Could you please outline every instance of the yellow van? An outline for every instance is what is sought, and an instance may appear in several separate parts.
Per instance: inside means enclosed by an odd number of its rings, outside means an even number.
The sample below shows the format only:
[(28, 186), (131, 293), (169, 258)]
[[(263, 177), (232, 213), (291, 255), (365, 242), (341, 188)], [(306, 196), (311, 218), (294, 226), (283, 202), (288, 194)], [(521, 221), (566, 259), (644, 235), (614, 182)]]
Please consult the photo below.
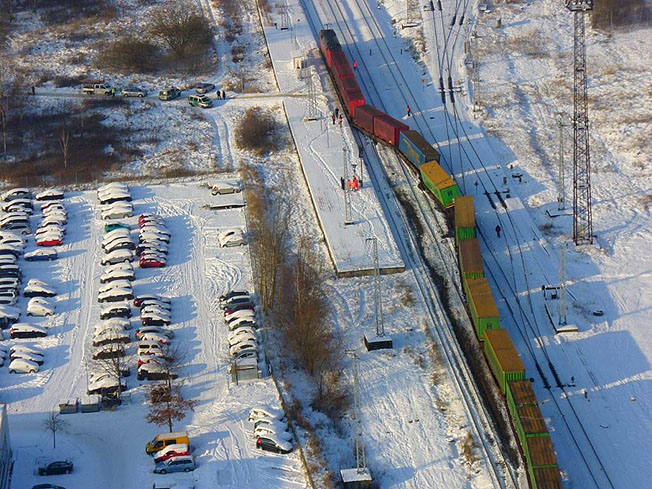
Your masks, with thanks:
[(151, 455), (167, 446), (175, 444), (184, 444), (190, 446), (187, 432), (174, 432), (170, 433), (158, 434), (154, 439), (147, 443), (145, 450), (147, 454)]

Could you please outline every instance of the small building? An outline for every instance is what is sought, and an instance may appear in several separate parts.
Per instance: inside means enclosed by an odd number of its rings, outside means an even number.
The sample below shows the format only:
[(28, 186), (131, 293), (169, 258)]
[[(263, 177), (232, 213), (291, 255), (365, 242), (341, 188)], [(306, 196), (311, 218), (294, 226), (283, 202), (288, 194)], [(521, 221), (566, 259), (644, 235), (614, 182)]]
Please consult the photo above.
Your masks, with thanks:
[(344, 489), (371, 489), (372, 485), (372, 479), (371, 474), (368, 468), (354, 468), (350, 469), (343, 469), (340, 471)]
[(78, 410), (79, 398), (69, 398), (71, 399), (66, 399), (59, 402), (59, 410), (60, 414), (69, 414), (76, 413)]

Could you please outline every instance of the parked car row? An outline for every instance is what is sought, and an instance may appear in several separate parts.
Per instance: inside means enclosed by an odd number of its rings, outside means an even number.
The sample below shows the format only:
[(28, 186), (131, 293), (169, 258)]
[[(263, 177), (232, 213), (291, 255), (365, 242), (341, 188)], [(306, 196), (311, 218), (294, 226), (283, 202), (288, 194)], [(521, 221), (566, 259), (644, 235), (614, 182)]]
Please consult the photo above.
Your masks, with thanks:
[(287, 422), (283, 412), (267, 406), (259, 406), (252, 409), (248, 418), (249, 422), (253, 423), (253, 434), (256, 441), (256, 448), (267, 451), (286, 454), (291, 452), (293, 448), (292, 443), (292, 436), (289, 432)]
[(141, 268), (158, 268), (167, 266), (167, 258), (171, 234), (167, 227), (163, 218), (156, 214), (143, 214), (139, 216), (139, 243), (135, 250), (137, 255), (139, 255), (139, 264)]
[[(67, 217), (67, 212), (62, 201), (51, 199), (41, 203), (42, 218), (35, 233), (35, 239), (37, 246), (46, 247), (50, 247), (62, 245), (66, 231)], [(29, 259), (34, 260), (52, 260), (58, 257), (56, 250), (44, 250), (46, 249), (33, 252)]]
[(112, 182), (97, 189), (97, 194), (101, 207), (101, 211), (100, 216), (102, 220), (122, 219), (133, 216), (133, 206), (131, 202), (131, 196), (127, 185), (121, 182)]
[(237, 291), (233, 290), (220, 298), (220, 306), (224, 313), (225, 321), (229, 330), (228, 336), (229, 352), (238, 366), (253, 365), (257, 365), (258, 356), (257, 353), (257, 345), (255, 307), (250, 294), (246, 291)]
[(174, 337), (174, 332), (166, 327), (171, 324), (171, 300), (166, 297), (153, 295), (149, 296), (139, 296), (134, 302), (134, 306), (140, 310), (141, 326), (135, 331), (135, 336), (138, 340), (137, 355), (138, 353), (137, 374), (138, 380), (165, 380), (169, 378), (173, 379), (178, 377), (178, 373), (171, 368), (171, 362), (174, 362), (173, 353), (170, 349), (171, 342)]
[(159, 434), (151, 441), (146, 444), (145, 453), (153, 457), (155, 465), (153, 473), (162, 474), (177, 472), (189, 472), (195, 470), (196, 464), (190, 452), (189, 438), (187, 432), (173, 432)]

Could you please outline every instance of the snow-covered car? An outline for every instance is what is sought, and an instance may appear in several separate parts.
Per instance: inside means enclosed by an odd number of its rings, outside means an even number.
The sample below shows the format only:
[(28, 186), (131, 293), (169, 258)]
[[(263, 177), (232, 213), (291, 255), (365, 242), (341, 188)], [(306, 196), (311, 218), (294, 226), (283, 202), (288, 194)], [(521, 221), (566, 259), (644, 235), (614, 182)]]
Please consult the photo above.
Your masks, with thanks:
[(51, 316), (55, 314), (55, 305), (46, 299), (42, 297), (34, 297), (29, 300), (27, 307), (27, 316)]
[(245, 290), (232, 290), (227, 293), (222, 295), (221, 295), (219, 299), (220, 303), (227, 301), (233, 297), (240, 296), (250, 296), (249, 292)]
[(47, 330), (39, 326), (29, 324), (25, 323), (16, 323), (11, 326), (10, 331), (10, 336), (12, 339), (19, 338), (34, 338), (43, 337), (47, 336)]
[(63, 237), (60, 235), (49, 233), (38, 238), (36, 242), (37, 246), (48, 247), (54, 246), (58, 246), (63, 244)]
[(149, 341), (156, 342), (162, 345), (170, 345), (170, 340), (167, 336), (156, 333), (151, 332), (147, 332), (140, 335), (139, 341)]
[(64, 197), (64, 191), (60, 189), (52, 188), (54, 189), (47, 189), (36, 194), (34, 199), (38, 201), (43, 201), (62, 200)]
[(99, 197), (100, 204), (104, 205), (111, 204), (115, 202), (131, 202), (132, 198), (128, 191), (115, 190), (115, 191), (108, 192), (103, 194)]
[(67, 223), (67, 216), (62, 213), (56, 213), (52, 212), (54, 213), (50, 213), (41, 220), (40, 226), (43, 227), (54, 225), (62, 227)]
[(126, 330), (130, 330), (132, 326), (131, 327), (131, 322), (129, 319), (116, 317), (114, 318), (110, 318), (103, 321), (95, 326), (95, 331), (99, 331), (103, 328), (112, 328)]
[(117, 335), (124, 334), (124, 328), (120, 326), (109, 324), (107, 320), (107, 322), (101, 322), (95, 325), (93, 332), (93, 337), (97, 338), (101, 337), (105, 335)]
[(39, 249), (29, 252), (24, 255), (25, 260), (30, 261), (50, 261), (54, 260), (58, 258), (58, 254), (56, 250), (47, 248), (45, 249)]
[(98, 294), (102, 294), (111, 290), (119, 289), (123, 289), (132, 290), (132, 286), (130, 281), (122, 279), (123, 280), (117, 280), (109, 282), (100, 286), (98, 290)]
[(139, 225), (143, 225), (141, 224), (148, 221), (154, 221), (162, 223), (164, 223), (164, 218), (161, 216), (157, 214), (149, 213), (144, 213), (138, 216)]
[(65, 205), (60, 201), (48, 201), (50, 202), (45, 202), (41, 204), (41, 210), (45, 215), (49, 212), (58, 211), (64, 212), (65, 214), (66, 210)]
[(222, 182), (218, 182), (212, 186), (211, 193), (213, 195), (220, 195), (231, 194), (236, 193), (242, 191), (240, 186), (237, 182), (223, 181)]
[(133, 269), (116, 269), (112, 271), (107, 271), (100, 276), (100, 283), (105, 284), (114, 281), (118, 281), (126, 280), (131, 281), (135, 280), (135, 274)]
[(25, 238), (17, 235), (11, 236), (7, 235), (0, 238), (0, 246), (6, 245), (15, 247), (20, 248), (24, 248), (26, 244)]
[(168, 297), (157, 295), (142, 295), (142, 294), (136, 297), (135, 296), (133, 303), (135, 307), (140, 307), (143, 302), (155, 302), (159, 304), (165, 304), (169, 310), (171, 303), (171, 299)]
[(281, 421), (285, 418), (284, 412), (266, 405), (260, 405), (251, 409), (248, 419), (249, 422), (256, 423), (259, 419), (266, 418), (275, 419)]
[(101, 219), (103, 220), (122, 219), (133, 216), (133, 206), (117, 206), (122, 202), (116, 202), (108, 208), (101, 211)]
[(105, 196), (112, 193), (117, 192), (129, 192), (129, 188), (126, 184), (119, 182), (113, 182), (98, 188), (97, 192), (98, 200)]
[(134, 259), (134, 254), (131, 250), (125, 249), (120, 249), (111, 252), (102, 257), (101, 262), (102, 265), (110, 265), (118, 263), (131, 263)]
[(11, 255), (0, 255), (0, 264), (14, 264), (17, 262), (17, 258), (15, 256)]
[(104, 271), (106, 273), (112, 273), (116, 271), (134, 271), (134, 266), (130, 263), (126, 263), (122, 262), (124, 263), (119, 263), (112, 265), (106, 267)]
[(7, 231), (11, 231), (18, 234), (24, 235), (28, 235), (32, 233), (32, 230), (28, 223), (21, 222), (10, 222), (8, 223), (0, 224), (0, 229)]
[(135, 337), (140, 340), (143, 335), (153, 333), (165, 336), (170, 339), (174, 338), (174, 331), (170, 330), (163, 327), (155, 326), (142, 326), (135, 331)]
[(125, 333), (124, 331), (120, 331), (116, 329), (106, 329), (94, 334), (92, 343), (94, 347), (112, 344), (125, 344), (131, 341), (129, 334)]
[(240, 318), (246, 317), (251, 318), (255, 318), (255, 311), (251, 309), (241, 309), (233, 311), (227, 309), (224, 312), (224, 316), (225, 320), (229, 323), (234, 320)]
[(116, 240), (125, 239), (130, 239), (130, 234), (129, 230), (123, 228), (119, 228), (111, 231), (105, 234), (102, 239), (102, 247), (103, 249), (112, 242)]
[(10, 358), (12, 360), (18, 359), (22, 359), (27, 360), (41, 366), (44, 362), (43, 356), (40, 354), (32, 353), (20, 350), (15, 350), (17, 351), (12, 352)]
[(10, 347), (10, 354), (12, 355), (16, 352), (24, 352), (33, 354), (38, 355), (42, 357), (44, 353), (40, 349), (26, 345), (22, 344), (14, 344), (14, 345)]
[[(21, 210), (30, 214), (31, 212), (23, 210), (28, 209), (33, 210), (33, 204), (31, 199), (20, 198), (22, 199), (15, 199), (2, 205), (2, 211), (7, 212), (14, 212), (16, 211), (21, 212)], [(13, 210), (17, 207), (22, 207), (23, 209)]]
[(241, 341), (240, 341), (233, 345), (229, 347), (229, 352), (232, 357), (239, 353), (243, 351), (250, 350), (257, 350), (257, 343), (255, 339), (246, 339)]
[(292, 439), (292, 435), (287, 431), (287, 427), (282, 424), (262, 424), (257, 427), (255, 427), (253, 432), (254, 438), (258, 438), (262, 436), (271, 435), (276, 435), (280, 439), (287, 441), (289, 441)]
[(113, 251), (122, 249), (135, 250), (136, 246), (131, 240), (127, 238), (122, 239), (114, 240), (104, 248), (105, 253), (110, 253)]
[(168, 368), (156, 362), (145, 362), (138, 367), (137, 378), (139, 380), (161, 380), (174, 379), (178, 377), (177, 373), (172, 371)]
[(21, 311), (17, 308), (12, 306), (0, 305), (0, 328), (5, 329), (9, 327), (15, 323), (19, 320)]
[(184, 444), (171, 444), (160, 450), (154, 454), (154, 462), (157, 463), (170, 458), (177, 456), (184, 456), (189, 455), (189, 448), (187, 444), (183, 443)]
[(37, 373), (39, 369), (39, 365), (29, 360), (21, 358), (17, 358), (11, 361), (9, 365), (9, 373)]
[(196, 84), (195, 90), (197, 94), (205, 94), (215, 89), (217, 87), (212, 83), (205, 82), (197, 85)]
[(26, 188), (16, 188), (5, 192), (0, 195), (0, 200), (7, 202), (16, 199), (21, 199), (25, 198), (32, 199), (32, 193), (30, 189)]
[(147, 226), (140, 229), (139, 235), (139, 241), (144, 242), (163, 241), (169, 244), (170, 238), (170, 233), (155, 227), (151, 226)]
[(122, 383), (114, 376), (106, 373), (103, 375), (94, 376), (91, 380), (90, 378), (87, 391), (88, 394), (110, 395), (114, 395), (118, 392), (118, 388), (121, 387), (122, 392), (128, 389), (126, 383)]
[(12, 255), (15, 257), (19, 257), (22, 253), (22, 248), (21, 246), (6, 244), (2, 244), (4, 245), (0, 245), (0, 255)]
[(5, 291), (4, 293), (0, 293), (0, 305), (2, 305), (15, 306), (17, 302), (17, 295)]
[(104, 307), (100, 312), (99, 318), (102, 320), (114, 318), (131, 318), (131, 310), (128, 305), (124, 304), (111, 304), (111, 305)]
[(237, 328), (232, 331), (228, 334), (227, 339), (230, 345), (237, 343), (240, 339), (249, 338), (254, 338), (254, 340), (256, 336), (255, 329), (249, 326), (243, 326), (238, 328)]
[(292, 452), (292, 443), (283, 439), (276, 435), (272, 434), (268, 434), (259, 436), (256, 440), (256, 448), (268, 451), (285, 454)]
[(232, 314), (241, 310), (248, 310), (255, 311), (255, 306), (250, 303), (243, 303), (239, 304), (235, 304), (227, 306), (223, 310), (226, 318), (231, 317)]
[(250, 296), (246, 296), (238, 296), (232, 297), (226, 301), (220, 302), (220, 307), (224, 310), (229, 309), (233, 310), (237, 306), (242, 305), (246, 305), (253, 306)]
[(30, 280), (22, 292), (25, 297), (56, 297), (56, 290), (44, 284), (38, 282), (41, 281), (34, 281)]
[(122, 302), (134, 299), (133, 298), (133, 292), (131, 288), (114, 288), (98, 294), (98, 302), (102, 303), (111, 302)]
[(143, 225), (140, 228), (139, 233), (143, 233), (150, 232), (164, 235), (171, 236), (171, 233), (167, 227), (164, 223), (160, 223), (145, 221)]
[(140, 314), (145, 316), (150, 315), (156, 315), (168, 318), (171, 318), (171, 309), (167, 308), (163, 305), (152, 303), (144, 303), (140, 308)]
[(57, 234), (66, 235), (66, 229), (64, 225), (57, 223), (49, 223), (44, 225), (42, 224), (36, 229), (35, 234), (36, 237), (40, 237), (40, 236), (52, 233), (53, 234)]
[(137, 255), (140, 255), (144, 253), (151, 252), (167, 254), (169, 250), (169, 246), (166, 242), (159, 240), (155, 240), (153, 241), (147, 241), (139, 243), (135, 250)]
[(231, 229), (229, 230), (223, 231), (218, 234), (218, 242), (221, 247), (230, 247), (241, 246), (245, 244), (245, 239), (242, 230), (238, 229)]
[(258, 358), (257, 351), (253, 350), (246, 350), (235, 356), (232, 360), (236, 367), (241, 368), (252, 368), (258, 366)]
[(231, 321), (226, 323), (230, 331), (234, 331), (240, 328), (247, 327), (254, 329), (256, 329), (258, 325), (255, 321), (255, 318), (249, 317), (245, 317), (241, 318), (237, 318)]
[(122, 345), (118, 344), (108, 344), (95, 349), (91, 357), (96, 360), (99, 359), (110, 359), (124, 357), (125, 355), (125, 351)]

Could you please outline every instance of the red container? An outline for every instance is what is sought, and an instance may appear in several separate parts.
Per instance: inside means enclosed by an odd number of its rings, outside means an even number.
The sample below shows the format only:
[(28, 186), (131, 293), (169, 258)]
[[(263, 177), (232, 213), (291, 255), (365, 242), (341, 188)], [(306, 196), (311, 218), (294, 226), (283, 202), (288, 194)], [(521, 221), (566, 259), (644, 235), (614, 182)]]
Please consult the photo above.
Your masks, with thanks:
[(362, 93), (359, 89), (350, 89), (342, 92), (341, 93), (344, 104), (348, 113), (351, 118), (355, 118), (355, 108), (364, 105), (365, 103), (364, 97)]
[(374, 134), (375, 136), (391, 145), (396, 146), (399, 140), (400, 132), (404, 130), (409, 130), (409, 126), (385, 114), (380, 116), (374, 117)]
[(369, 105), (363, 105), (355, 108), (354, 124), (360, 128), (366, 131), (371, 134), (374, 134), (374, 118), (385, 114), (381, 111)]

